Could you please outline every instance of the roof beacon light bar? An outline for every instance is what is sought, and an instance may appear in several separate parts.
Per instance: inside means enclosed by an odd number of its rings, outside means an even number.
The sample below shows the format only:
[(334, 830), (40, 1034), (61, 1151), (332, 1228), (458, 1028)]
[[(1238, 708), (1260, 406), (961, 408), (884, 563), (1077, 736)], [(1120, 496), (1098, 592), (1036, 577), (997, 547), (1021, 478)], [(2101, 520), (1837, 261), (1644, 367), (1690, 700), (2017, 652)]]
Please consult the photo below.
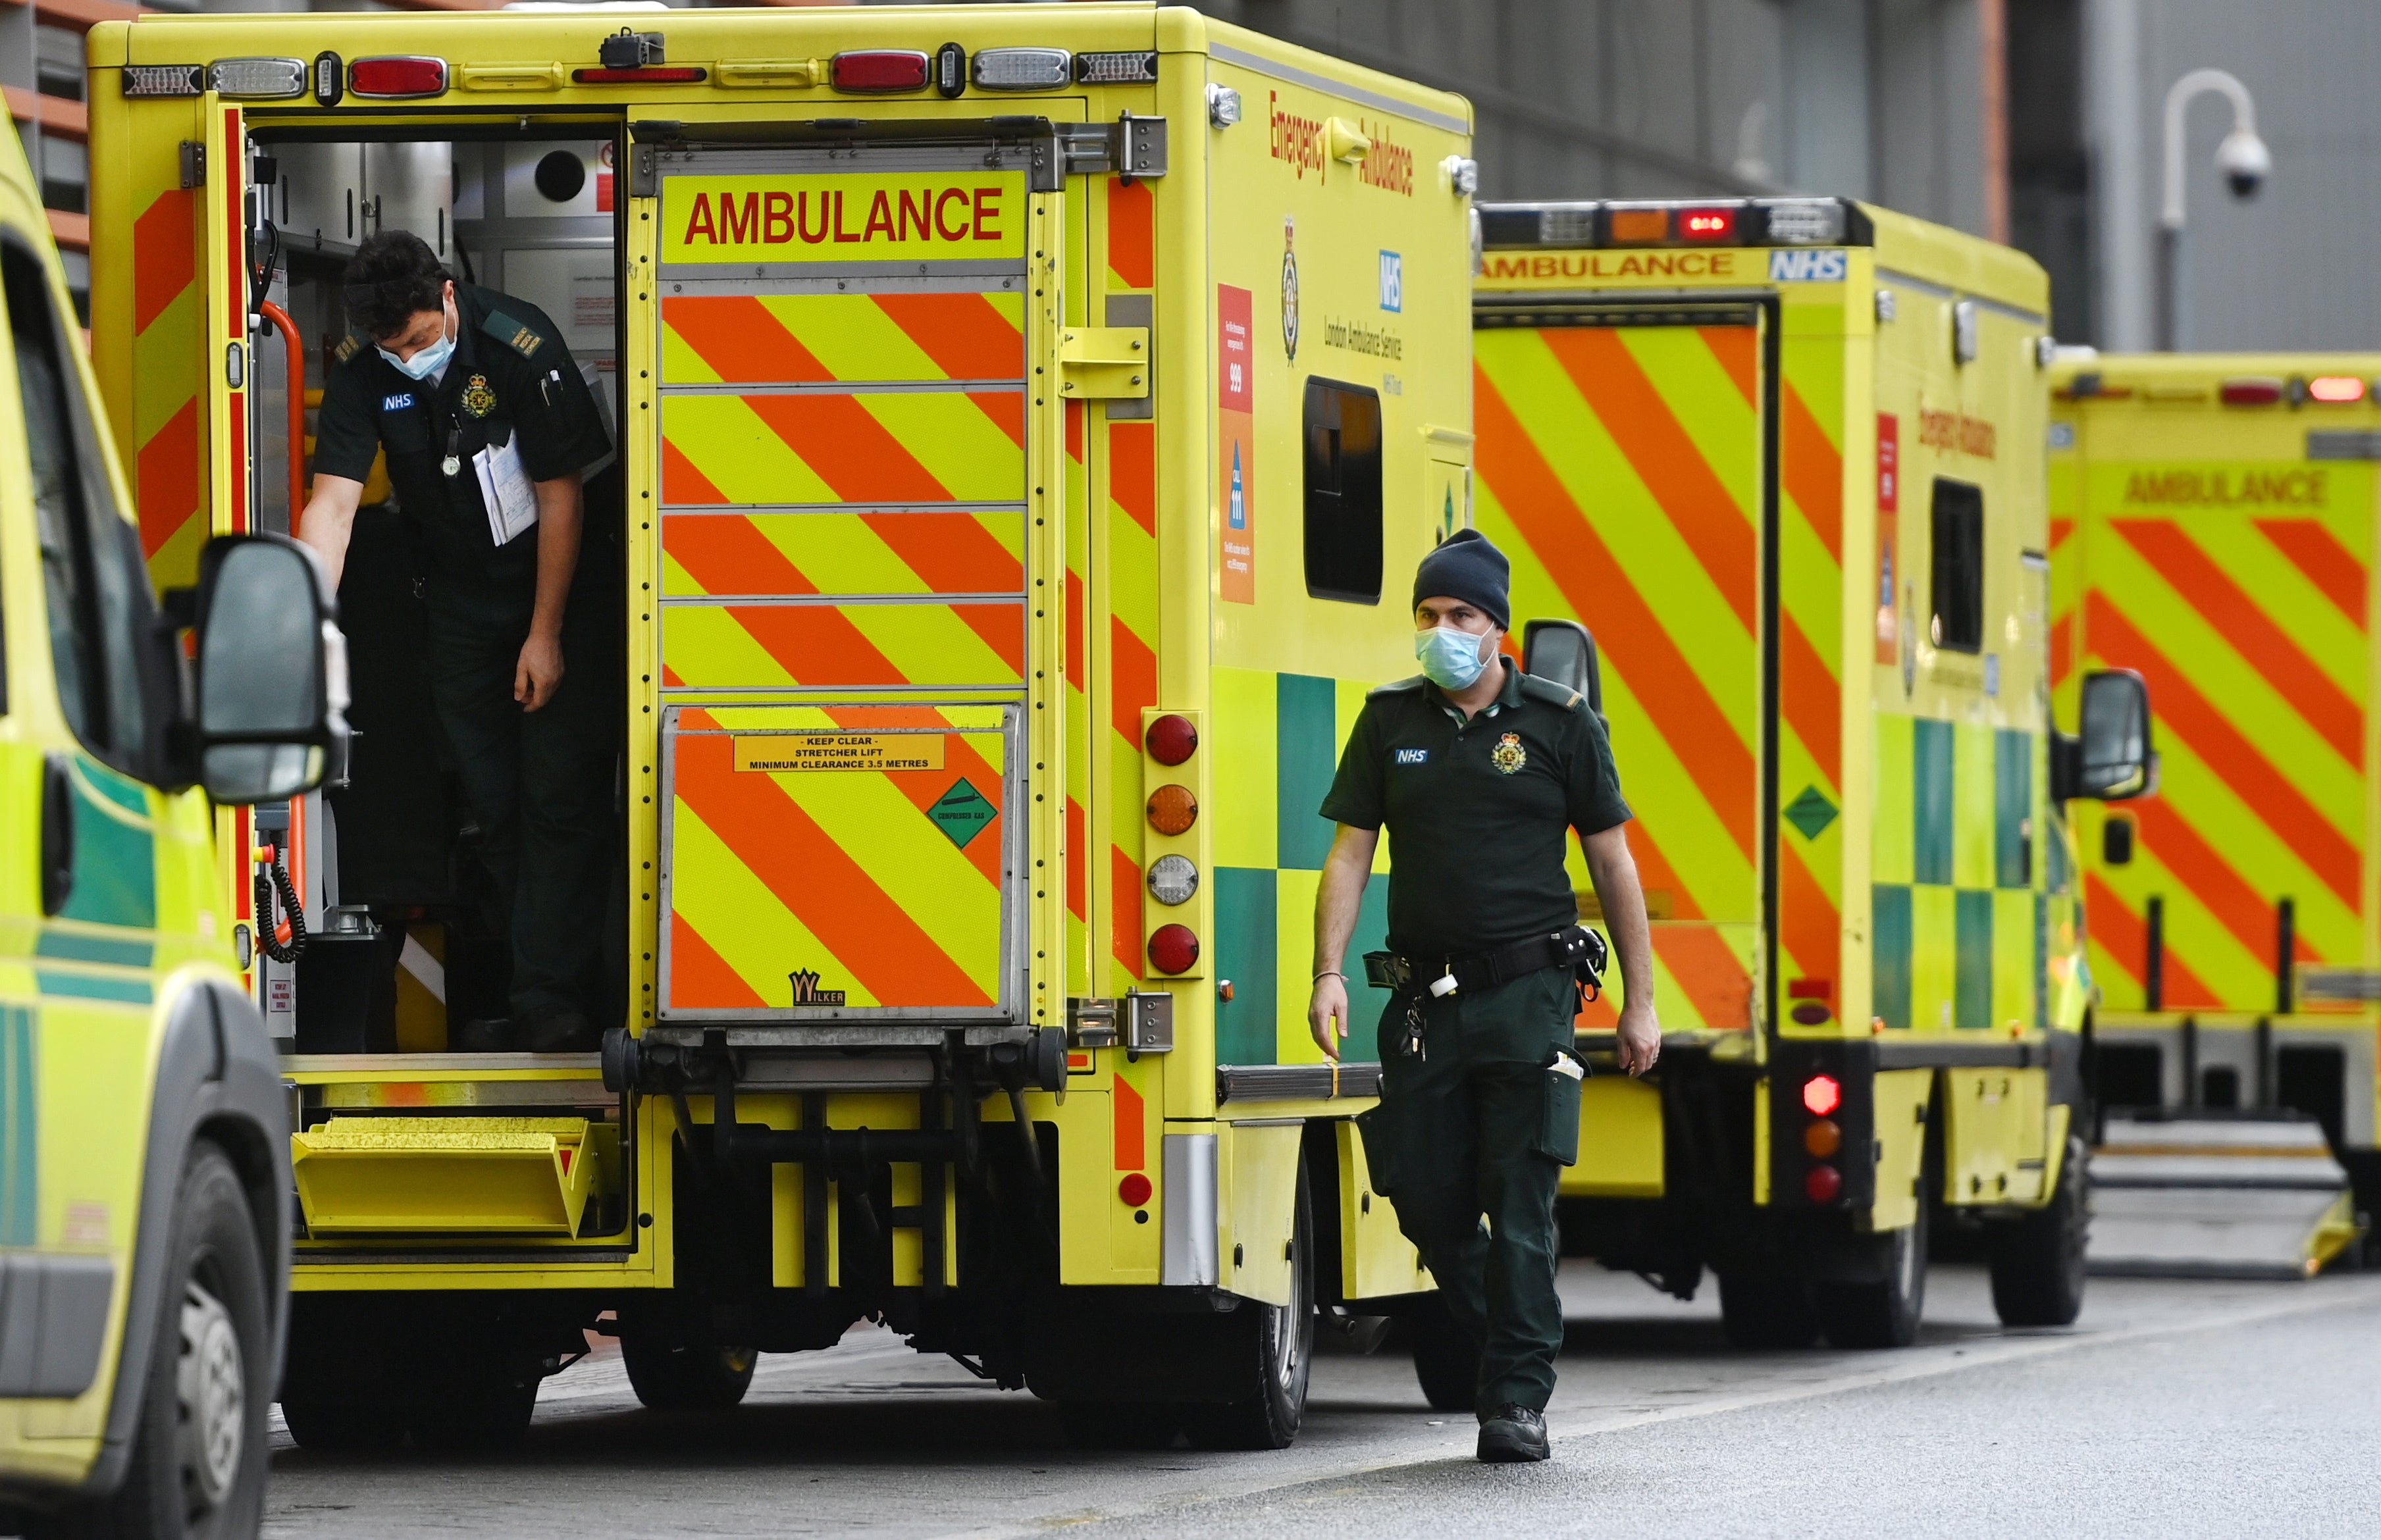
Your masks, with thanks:
[(1488, 249), (1680, 245), (1789, 246), (1873, 243), (1873, 231), (1866, 216), (1849, 200), (1824, 198), (1601, 201), (1484, 205), (1481, 209), (1483, 245)]

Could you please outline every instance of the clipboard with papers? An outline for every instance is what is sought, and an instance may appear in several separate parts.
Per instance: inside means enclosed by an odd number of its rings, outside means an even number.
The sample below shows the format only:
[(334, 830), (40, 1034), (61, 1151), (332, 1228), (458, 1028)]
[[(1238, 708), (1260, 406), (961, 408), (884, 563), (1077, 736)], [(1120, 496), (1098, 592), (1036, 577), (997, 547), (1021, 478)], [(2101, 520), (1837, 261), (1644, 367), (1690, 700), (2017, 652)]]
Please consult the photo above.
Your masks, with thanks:
[(503, 444), (485, 446), (471, 457), (489, 522), (492, 542), (498, 547), (503, 547), (536, 526), (539, 516), (535, 489), (523, 464), (516, 437), (508, 437)]

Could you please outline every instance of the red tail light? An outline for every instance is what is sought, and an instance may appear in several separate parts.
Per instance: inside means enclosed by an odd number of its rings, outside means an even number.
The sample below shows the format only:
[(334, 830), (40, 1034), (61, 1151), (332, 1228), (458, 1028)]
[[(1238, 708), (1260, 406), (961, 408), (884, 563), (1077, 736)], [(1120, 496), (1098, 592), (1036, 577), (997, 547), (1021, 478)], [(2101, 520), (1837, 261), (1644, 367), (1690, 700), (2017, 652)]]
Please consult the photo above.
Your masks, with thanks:
[(1809, 1077), (1802, 1089), (1802, 1101), (1809, 1112), (1817, 1117), (1825, 1117), (1833, 1113), (1842, 1103), (1842, 1087), (1834, 1076), (1820, 1074)]
[(1186, 925), (1167, 924), (1153, 932), (1147, 944), (1150, 962), (1161, 974), (1179, 976), (1197, 964), (1201, 952), (1199, 938)]
[(1144, 738), (1149, 754), (1162, 765), (1176, 766), (1187, 760), (1198, 746), (1199, 737), (1196, 726), (1187, 718), (1174, 713), (1158, 718), (1150, 724)]
[(2357, 377), (2326, 376), (2311, 379), (2307, 383), (2308, 395), (2314, 401), (2328, 404), (2349, 404), (2362, 400), (2365, 394), (2365, 382)]
[(1804, 1186), (1806, 1194), (1813, 1203), (1824, 1205), (1833, 1203), (1841, 1194), (1843, 1180), (1839, 1171), (1832, 1165), (1813, 1165), (1805, 1174)]
[(895, 92), (925, 89), (929, 79), (929, 60), (925, 53), (896, 50), (873, 50), (839, 53), (832, 58), (832, 83), (836, 90), (857, 92)]
[(2261, 377), (2241, 377), (2221, 382), (2219, 392), (2220, 400), (2227, 405), (2258, 406), (2277, 404), (2283, 397), (2284, 382), (2277, 378)]
[(1142, 1207), (1149, 1202), (1154, 1191), (1151, 1180), (1144, 1173), (1133, 1172), (1123, 1176), (1118, 1184), (1118, 1196), (1126, 1206), (1136, 1208)]
[(447, 90), (448, 74), (446, 60), (437, 57), (399, 55), (359, 58), (349, 66), (348, 89), (355, 95), (378, 98), (403, 98), (434, 96)]

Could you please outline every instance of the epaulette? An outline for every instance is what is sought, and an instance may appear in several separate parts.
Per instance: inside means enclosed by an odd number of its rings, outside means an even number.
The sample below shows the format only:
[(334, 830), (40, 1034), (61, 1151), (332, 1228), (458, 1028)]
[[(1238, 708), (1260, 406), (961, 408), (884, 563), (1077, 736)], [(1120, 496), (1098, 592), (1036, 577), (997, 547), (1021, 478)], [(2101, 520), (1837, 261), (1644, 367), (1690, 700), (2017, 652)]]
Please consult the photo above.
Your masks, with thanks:
[(1566, 711), (1577, 710), (1582, 705), (1583, 696), (1568, 686), (1533, 674), (1524, 673), (1521, 677), (1521, 689), (1524, 697), (1555, 706)]
[(508, 346), (526, 358), (532, 358), (547, 339), (530, 326), (501, 311), (492, 311), (482, 324), (482, 331)]
[(361, 338), (351, 333), (342, 338), (334, 350), (335, 361), (343, 364), (350, 360), (361, 347)]
[(1408, 678), (1382, 685), (1367, 692), (1367, 700), (1389, 695), (1419, 691), (1427, 681), (1424, 675), (1418, 674)]

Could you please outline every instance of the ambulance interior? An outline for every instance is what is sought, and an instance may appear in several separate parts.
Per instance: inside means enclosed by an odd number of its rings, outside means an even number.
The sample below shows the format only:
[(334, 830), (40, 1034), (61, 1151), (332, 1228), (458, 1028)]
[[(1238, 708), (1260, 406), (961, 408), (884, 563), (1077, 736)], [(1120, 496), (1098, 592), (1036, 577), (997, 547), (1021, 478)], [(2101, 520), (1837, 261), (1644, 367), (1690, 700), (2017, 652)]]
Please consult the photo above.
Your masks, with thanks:
[[(289, 882), (260, 862), (258, 946), (269, 1025), (286, 1052), (445, 1052), (452, 1025), (507, 1015), (510, 960), (506, 922), (478, 856), (480, 836), (432, 701), (419, 555), (382, 463), (376, 464), (357, 518), (338, 598), (351, 671), (353, 735), (346, 780), (280, 809), (258, 808), (256, 843), (274, 847)], [(611, 176), (617, 145), (587, 124), (537, 126), (524, 119), (516, 130), (436, 140), (404, 138), (328, 140), (251, 130), (257, 207), (250, 257), (272, 308), (254, 348), (254, 494), (260, 527), (286, 530), (311, 479), (293, 483), (291, 391), (300, 392), (308, 456), (324, 385), (348, 328), (341, 273), (364, 237), (408, 228), (428, 242), (456, 278), (529, 301), (554, 321), (605, 416), (616, 455), (586, 478), (581, 561), (622, 572), (623, 496), (616, 428), (620, 419), (619, 216)], [(622, 1023), (625, 1005), (626, 867), (623, 747), (611, 768), (620, 855), (604, 905), (604, 976), (588, 1014), (600, 1029)], [(625, 680), (617, 616), (604, 658), (566, 657), (569, 675), (603, 681), (619, 722)], [(293, 959), (274, 957), (289, 897), (298, 901), (308, 937)]]

